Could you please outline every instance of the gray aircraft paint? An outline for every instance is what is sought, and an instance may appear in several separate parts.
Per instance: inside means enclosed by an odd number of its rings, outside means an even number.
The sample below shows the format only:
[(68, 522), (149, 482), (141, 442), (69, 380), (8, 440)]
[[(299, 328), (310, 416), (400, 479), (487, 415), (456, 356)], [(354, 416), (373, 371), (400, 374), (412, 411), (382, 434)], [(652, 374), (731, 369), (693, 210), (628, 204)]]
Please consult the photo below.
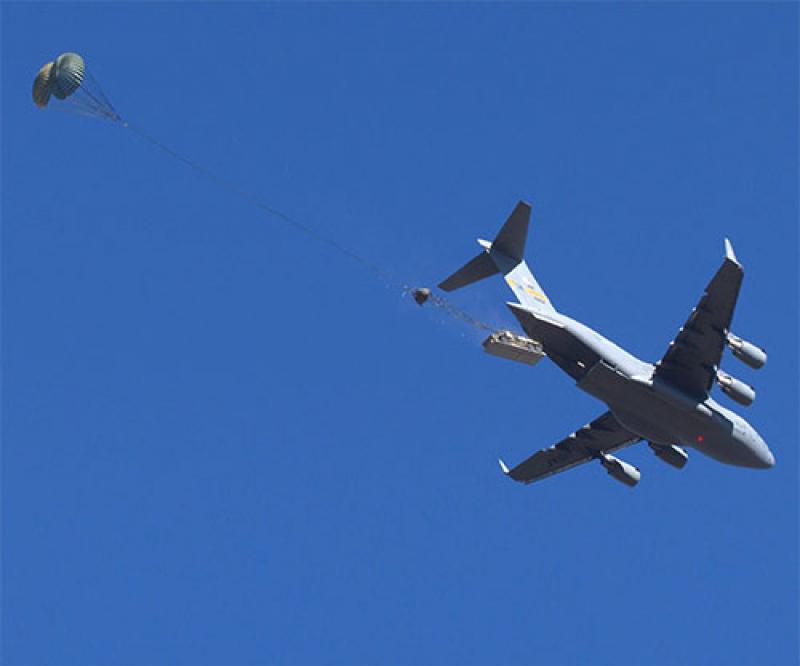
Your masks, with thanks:
[[(719, 404), (709, 396), (710, 386), (701, 391), (690, 391), (672, 378), (680, 371), (668, 366), (660, 374), (658, 365), (642, 361), (584, 324), (556, 311), (522, 256), (527, 236), (530, 207), (521, 201), (492, 243), (479, 240), (483, 252), (440, 284), (440, 288), (450, 291), (500, 272), (519, 301), (507, 304), (529, 337), (541, 343), (546, 355), (575, 380), (577, 387), (606, 403), (613, 418), (601, 417), (555, 446), (541, 451), (511, 470), (501, 462), (504, 471), (513, 478), (527, 483), (551, 475), (592, 459), (607, 460), (607, 453), (643, 439), (662, 446), (679, 445), (690, 447), (720, 462), (743, 467), (766, 468), (775, 465), (774, 457), (765, 442), (744, 418)], [(725, 262), (715, 278), (715, 288), (725, 290), (731, 317), (741, 279), (741, 268), (727, 239), (725, 243)], [(685, 339), (692, 333), (691, 327), (700, 316), (694, 311), (668, 353), (677, 345), (692, 348)], [(702, 309), (710, 297), (707, 292), (696, 309)], [(718, 333), (725, 338), (731, 334), (726, 330)]]

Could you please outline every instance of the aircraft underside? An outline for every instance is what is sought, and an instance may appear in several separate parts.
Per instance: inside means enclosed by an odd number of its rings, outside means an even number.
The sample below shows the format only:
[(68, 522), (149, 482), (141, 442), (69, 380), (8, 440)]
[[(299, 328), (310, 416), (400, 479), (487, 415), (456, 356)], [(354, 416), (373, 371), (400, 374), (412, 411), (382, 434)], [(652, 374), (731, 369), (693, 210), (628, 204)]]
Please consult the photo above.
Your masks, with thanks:
[(545, 355), (576, 382), (578, 387), (605, 403), (609, 410), (553, 445), (540, 450), (510, 469), (501, 461), (503, 473), (518, 482), (531, 483), (596, 459), (616, 479), (633, 487), (640, 479), (639, 469), (611, 455), (626, 447), (646, 439), (658, 458), (680, 470), (689, 458), (681, 446), (689, 446), (723, 463), (751, 468), (769, 468), (775, 464), (774, 457), (760, 435), (739, 415), (713, 401), (709, 394), (715, 384), (733, 400), (746, 407), (755, 400), (755, 388), (719, 369), (723, 352), (727, 347), (735, 357), (754, 369), (762, 368), (767, 358), (765, 350), (733, 334), (730, 327), (744, 271), (726, 238), (725, 259), (662, 358), (653, 364), (640, 360), (587, 325), (557, 311), (523, 258), (530, 216), (530, 205), (520, 201), (492, 242), (480, 240), (481, 252), (438, 285), (444, 292), (452, 291), (500, 273), (518, 301), (506, 303), (525, 331), (526, 339), (507, 331), (496, 332), (483, 343), (486, 352), (533, 366)]

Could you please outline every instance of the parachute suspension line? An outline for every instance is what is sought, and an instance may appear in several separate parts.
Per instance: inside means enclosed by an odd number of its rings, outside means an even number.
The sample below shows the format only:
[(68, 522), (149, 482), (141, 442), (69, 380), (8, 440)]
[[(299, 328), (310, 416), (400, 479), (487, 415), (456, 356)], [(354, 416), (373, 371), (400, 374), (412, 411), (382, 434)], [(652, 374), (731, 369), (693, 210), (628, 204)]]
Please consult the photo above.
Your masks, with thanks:
[(124, 122), (120, 116), (98, 82), (87, 68), (84, 72), (81, 85), (72, 93), (53, 108), (79, 115), (103, 118), (116, 122)]
[(73, 99), (75, 106), (79, 108), (84, 105), (90, 108), (91, 112), (99, 116), (114, 121), (123, 121), (96, 80), (87, 69), (83, 84), (72, 97), (66, 100), (69, 104)]
[(74, 104), (66, 102), (58, 105), (53, 105), (54, 112), (63, 113), (82, 117), (95, 118), (101, 117), (96, 111)]
[(53, 107), (59, 110), (78, 115), (108, 119), (114, 121), (118, 121), (119, 117), (105, 109), (100, 102), (93, 97), (86, 91), (81, 89), (60, 105)]
[[(86, 78), (90, 81), (90, 85), (87, 88), (87, 94), (102, 108), (107, 112), (111, 112), (109, 118), (117, 122), (122, 120), (108, 97), (105, 93), (100, 84), (94, 77), (88, 68), (86, 71)], [(93, 90), (95, 94), (91, 94)]]
[[(311, 227), (287, 215), (281, 211), (265, 203), (255, 195), (243, 189), (235, 183), (219, 175), (195, 161), (179, 153), (134, 124), (121, 118), (109, 104), (114, 116), (106, 116), (116, 121), (168, 155), (187, 166), (208, 180), (220, 186), (240, 198), (250, 203), (262, 211), (280, 220), (311, 238), (323, 243), (358, 263), (382, 280), (387, 286), (399, 289), (406, 295), (414, 292), (414, 287), (399, 279), (394, 274)], [(452, 318), (481, 330), (491, 332), (497, 329), (476, 319), (438, 294), (430, 294), (430, 302)]]

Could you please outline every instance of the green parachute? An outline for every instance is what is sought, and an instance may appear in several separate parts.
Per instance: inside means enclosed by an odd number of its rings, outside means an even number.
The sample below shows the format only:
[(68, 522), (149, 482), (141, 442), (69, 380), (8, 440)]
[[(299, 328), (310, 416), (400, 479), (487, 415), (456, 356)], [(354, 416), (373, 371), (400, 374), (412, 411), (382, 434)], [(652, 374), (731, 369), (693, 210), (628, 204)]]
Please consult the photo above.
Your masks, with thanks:
[(34, 103), (40, 108), (47, 108), (51, 103), (51, 98), (55, 97), (59, 102), (58, 108), (80, 114), (104, 118), (119, 122), (121, 119), (98, 83), (87, 69), (84, 58), (76, 53), (66, 52), (41, 67), (34, 80), (32, 94)]

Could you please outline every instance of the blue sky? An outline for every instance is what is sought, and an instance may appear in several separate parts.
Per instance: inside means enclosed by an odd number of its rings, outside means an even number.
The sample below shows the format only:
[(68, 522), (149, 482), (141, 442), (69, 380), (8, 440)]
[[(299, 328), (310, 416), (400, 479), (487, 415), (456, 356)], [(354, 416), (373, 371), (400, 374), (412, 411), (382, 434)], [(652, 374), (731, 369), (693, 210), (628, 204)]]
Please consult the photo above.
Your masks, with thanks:
[[(3, 420), (2, 472), (3, 658), (9, 664), (523, 664), (789, 664), (798, 659), (798, 136), (797, 5), (791, 3), (519, 4), (2, 3), (2, 290)], [(480, 350), (481, 335), (400, 296), (358, 265), (278, 222), (113, 123), (35, 109), (30, 99), (31, 80), (41, 64), (67, 49), (81, 52), (121, 113), (170, 146), (413, 283), (434, 284), (473, 254), (475, 237), (492, 235), (520, 197), (534, 204), (528, 260), (554, 304), (647, 360), (659, 359), (722, 259), (724, 237), (729, 235), (747, 272), (733, 329), (768, 349), (771, 362), (757, 374), (727, 356), (724, 367), (758, 388), (758, 400), (745, 414), (772, 447), (778, 465), (765, 472), (724, 467), (695, 453), (681, 473), (663, 464), (642, 444), (622, 456), (642, 469), (642, 483), (630, 491), (593, 464), (527, 488), (503, 479), (495, 458), (516, 462), (593, 419), (604, 409), (547, 361), (532, 369), (488, 357)], [(455, 302), (493, 325), (512, 326), (502, 284), (486, 282), (456, 295)]]

